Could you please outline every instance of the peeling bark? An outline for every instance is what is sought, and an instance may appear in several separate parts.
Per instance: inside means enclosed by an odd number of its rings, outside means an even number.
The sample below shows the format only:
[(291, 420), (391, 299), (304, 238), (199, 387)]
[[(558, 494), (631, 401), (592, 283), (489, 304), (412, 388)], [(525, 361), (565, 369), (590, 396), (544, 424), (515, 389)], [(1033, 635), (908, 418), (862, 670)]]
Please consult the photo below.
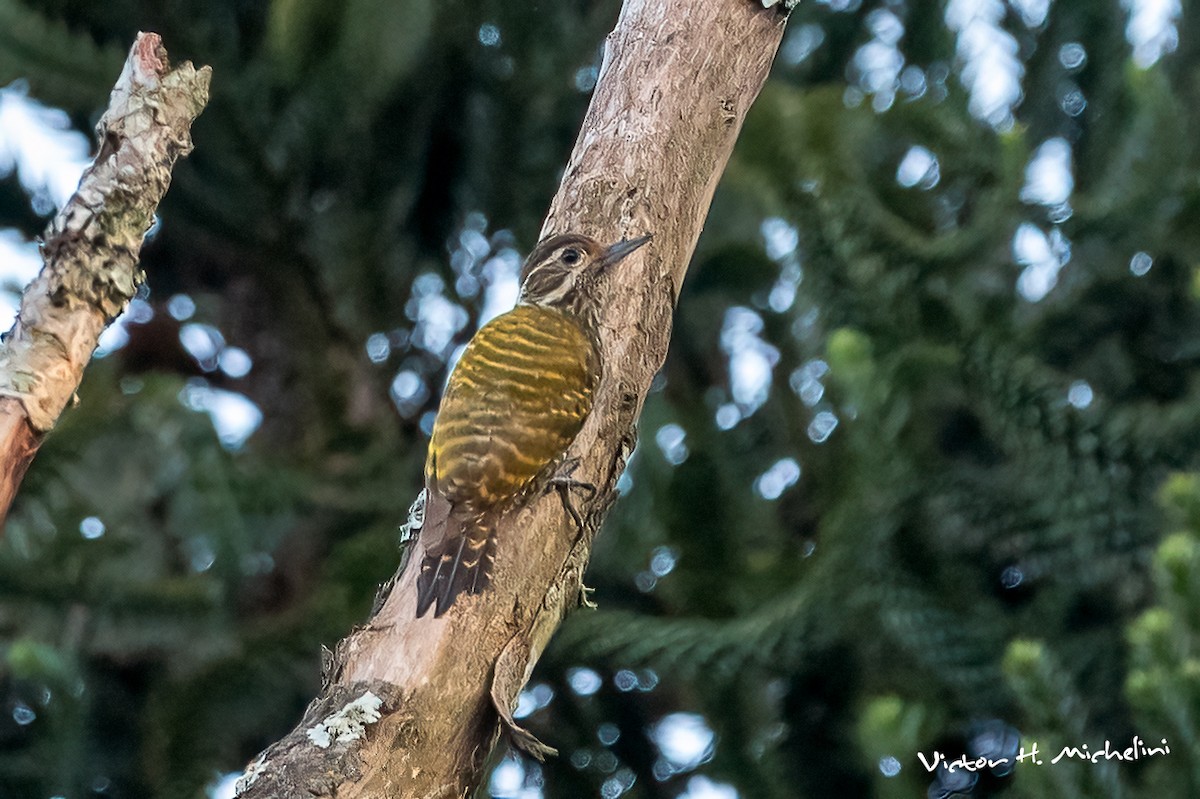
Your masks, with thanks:
[[(570, 231), (586, 233), (606, 243), (652, 231), (653, 242), (624, 261), (605, 282), (600, 328), (604, 372), (592, 413), (567, 455), (580, 460), (576, 476), (598, 488), (592, 499), (575, 498), (586, 526), (579, 532), (555, 495), (537, 497), (498, 523), (498, 550), (493, 585), (480, 596), (461, 596), (444, 618), (415, 618), (417, 567), (397, 573), (369, 624), (351, 633), (328, 659), (325, 690), (293, 732), (262, 754), (264, 765), (243, 781), (238, 795), (246, 798), (305, 796), (463, 798), (481, 781), (483, 763), (498, 738), (502, 713), (515, 742), (536, 755), (548, 750), (511, 723), (510, 708), (564, 614), (579, 603), (592, 538), (616, 497), (615, 486), (635, 441), (635, 424), (651, 382), (665, 359), (674, 304), (717, 184), (745, 116), (765, 80), (783, 31), (786, 16), (751, 0), (698, 0), (682, 5), (664, 0), (626, 0), (615, 30), (608, 38), (598, 85), (541, 236)], [(382, 717), (361, 741), (317, 750), (304, 731), (330, 708), (329, 697), (359, 697), (366, 689), (385, 699)]]
[(207, 103), (211, 68), (195, 69), (189, 61), (172, 69), (158, 34), (139, 33), (111, 95), (109, 107), (97, 125), (99, 151), (70, 200), (48, 226), (41, 249), (45, 266), (24, 291), (17, 320), (0, 345), (0, 521), (7, 513), (19, 485), (43, 438), (73, 398), (102, 331), (122, 312), (144, 278), (137, 266), (142, 240), (169, 185), (174, 162), (191, 151), (190, 126)]

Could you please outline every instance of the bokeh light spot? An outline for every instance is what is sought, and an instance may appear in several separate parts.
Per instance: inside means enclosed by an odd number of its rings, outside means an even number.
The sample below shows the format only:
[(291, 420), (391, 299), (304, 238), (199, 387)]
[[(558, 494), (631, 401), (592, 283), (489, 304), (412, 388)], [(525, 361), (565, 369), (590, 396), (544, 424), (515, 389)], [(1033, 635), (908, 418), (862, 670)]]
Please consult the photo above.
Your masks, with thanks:
[(754, 490), (761, 497), (768, 500), (774, 500), (779, 498), (785, 490), (795, 484), (801, 476), (801, 467), (794, 458), (788, 457), (777, 461), (765, 472), (757, 478), (754, 484)]
[(899, 185), (906, 188), (916, 187), (922, 190), (929, 190), (936, 186), (940, 180), (940, 167), (936, 155), (926, 148), (916, 145), (909, 149), (897, 168), (896, 179)]
[(695, 713), (679, 712), (666, 715), (651, 728), (650, 736), (657, 747), (664, 761), (677, 773), (691, 770), (711, 758), (715, 750), (716, 736), (703, 716)]
[(666, 460), (672, 465), (679, 465), (687, 459), (689, 452), (685, 442), (686, 434), (682, 427), (674, 423), (669, 423), (659, 428), (655, 435), (655, 441)]
[(1129, 266), (1130, 272), (1137, 277), (1145, 276), (1149, 272), (1153, 265), (1153, 259), (1149, 254), (1139, 251), (1131, 258)]
[(1082, 409), (1091, 405), (1094, 397), (1094, 391), (1086, 381), (1078, 380), (1071, 384), (1068, 390), (1068, 400), (1069, 404), (1078, 409)]
[(820, 411), (810, 423), (807, 430), (808, 437), (815, 443), (822, 443), (826, 441), (838, 425), (839, 421), (836, 415), (829, 411)]
[(477, 37), (479, 42), (486, 47), (498, 47), (501, 43), (501, 34), (499, 28), (495, 24), (489, 23), (484, 23), (478, 30)]
[(102, 521), (96, 516), (87, 516), (80, 523), (79, 529), (82, 537), (88, 540), (95, 540), (104, 536), (106, 531), (106, 527)]
[(581, 696), (592, 696), (601, 688), (603, 681), (599, 674), (590, 668), (582, 667), (575, 667), (567, 671), (567, 679), (572, 691)]

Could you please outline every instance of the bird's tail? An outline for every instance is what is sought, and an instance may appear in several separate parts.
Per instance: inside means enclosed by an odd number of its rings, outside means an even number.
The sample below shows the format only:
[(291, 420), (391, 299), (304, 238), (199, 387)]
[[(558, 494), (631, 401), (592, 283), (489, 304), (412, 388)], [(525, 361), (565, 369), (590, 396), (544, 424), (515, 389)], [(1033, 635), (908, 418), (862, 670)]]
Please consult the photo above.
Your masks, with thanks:
[[(417, 618), (421, 617), (433, 606), (435, 618), (443, 615), (460, 593), (478, 594), (482, 592), (490, 582), (495, 558), (495, 538), (492, 524), (480, 515), (465, 520), (457, 534), (446, 536), (436, 545), (426, 550), (417, 582)], [(452, 517), (446, 522), (453, 525), (459, 523)]]

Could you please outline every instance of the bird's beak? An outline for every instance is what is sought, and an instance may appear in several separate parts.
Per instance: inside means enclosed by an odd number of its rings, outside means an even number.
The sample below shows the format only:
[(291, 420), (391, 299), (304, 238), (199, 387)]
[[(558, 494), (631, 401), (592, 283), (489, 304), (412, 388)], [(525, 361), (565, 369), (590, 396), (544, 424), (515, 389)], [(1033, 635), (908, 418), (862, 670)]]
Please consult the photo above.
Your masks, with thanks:
[(598, 260), (598, 266), (603, 270), (616, 264), (651, 240), (653, 234), (647, 234), (633, 239), (624, 239), (606, 248)]

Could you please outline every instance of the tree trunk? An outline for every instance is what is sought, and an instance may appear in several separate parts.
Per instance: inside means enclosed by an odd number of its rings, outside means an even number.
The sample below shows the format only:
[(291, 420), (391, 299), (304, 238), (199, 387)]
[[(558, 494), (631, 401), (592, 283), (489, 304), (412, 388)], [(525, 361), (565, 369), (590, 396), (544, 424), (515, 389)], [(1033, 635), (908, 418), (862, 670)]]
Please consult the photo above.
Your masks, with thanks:
[(674, 304), (715, 190), (745, 116), (765, 80), (785, 25), (784, 13), (751, 0), (626, 0), (616, 27), (608, 39), (598, 85), (541, 235), (577, 230), (606, 243), (651, 231), (655, 239), (614, 270), (605, 283), (600, 325), (603, 376), (592, 413), (568, 454), (581, 461), (575, 477), (597, 486), (593, 499), (575, 498), (587, 528), (581, 535), (555, 495), (541, 496), (499, 522), (494, 582), (481, 596), (462, 596), (443, 618), (415, 618), (417, 565), (398, 573), (369, 624), (342, 641), (329, 660), (325, 688), (296, 729), (253, 762), (238, 788), (241, 797), (466, 797), (481, 780), (483, 763), (498, 738), (502, 716), (517, 744), (537, 755), (547, 750), (512, 723), (510, 711), (544, 647), (567, 611), (578, 605), (592, 537), (615, 498), (615, 485), (635, 441), (635, 424), (651, 381), (665, 359)]
[(92, 165), (85, 171), (77, 191), (49, 225), (42, 247), (44, 266), (35, 280), (25, 289), (17, 319), (0, 346), (0, 526), (6, 516), (19, 485), (44, 436), (74, 396), (102, 331), (122, 312), (143, 279), (137, 263), (143, 238), (169, 185), (174, 161), (191, 151), (190, 126), (207, 103), (211, 69), (195, 70), (189, 61), (172, 70), (158, 34), (139, 33), (97, 128), (100, 149)]

